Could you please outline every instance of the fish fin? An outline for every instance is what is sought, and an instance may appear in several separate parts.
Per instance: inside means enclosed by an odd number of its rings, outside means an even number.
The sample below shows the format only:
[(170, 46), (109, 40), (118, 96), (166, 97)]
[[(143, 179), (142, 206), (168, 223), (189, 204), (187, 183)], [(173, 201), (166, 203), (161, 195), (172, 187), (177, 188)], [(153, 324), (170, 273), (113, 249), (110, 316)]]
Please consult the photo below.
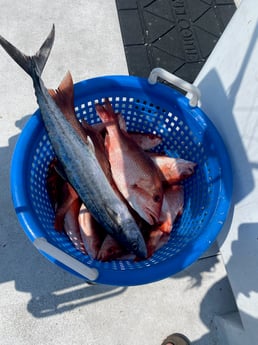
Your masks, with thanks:
[[(65, 76), (56, 90), (52, 89), (49, 89), (48, 92), (56, 104), (63, 114), (66, 119), (74, 129), (82, 140), (93, 149), (94, 147), (92, 143), (89, 139), (88, 134), (83, 127), (82, 123), (79, 122), (76, 116), (74, 108), (74, 86), (72, 76), (69, 70)], [(95, 149), (92, 151), (95, 152)]]
[(34, 56), (28, 56), (24, 54), (9, 42), (0, 35), (0, 43), (6, 51), (17, 63), (22, 68), (32, 77), (36, 66), (36, 73), (40, 76), (43, 70), (46, 63), (52, 47), (53, 46), (55, 29), (54, 24), (52, 29), (46, 40), (44, 42), (41, 47), (38, 51)]
[(106, 110), (103, 105), (97, 104), (95, 106), (96, 111), (101, 119), (104, 123), (109, 122), (111, 120), (109, 115), (107, 111)]
[(108, 98), (105, 98), (104, 107), (106, 110), (110, 115), (112, 114), (113, 116), (117, 116), (116, 115), (113, 108), (111, 103)]
[(29, 56), (27, 56), (21, 52), (14, 46), (9, 42), (1, 36), (0, 37), (0, 43), (1, 45), (5, 50), (21, 67), (29, 74), (31, 74), (32, 64), (31, 60)]
[(118, 118), (113, 109), (112, 105), (108, 99), (109, 98), (105, 98), (105, 101), (103, 105), (97, 104), (96, 103), (95, 108), (99, 116), (104, 123), (108, 124), (109, 122), (112, 123), (116, 123), (118, 122)]
[(32, 57), (37, 67), (39, 75), (41, 75), (47, 61), (52, 48), (55, 36), (55, 28), (54, 23), (51, 30), (51, 31), (46, 39), (36, 54)]
[(68, 71), (65, 76), (56, 90), (50, 89), (48, 91), (51, 96), (54, 100), (63, 113), (68, 115), (69, 117), (69, 114), (74, 114), (74, 91), (73, 80), (70, 72)]

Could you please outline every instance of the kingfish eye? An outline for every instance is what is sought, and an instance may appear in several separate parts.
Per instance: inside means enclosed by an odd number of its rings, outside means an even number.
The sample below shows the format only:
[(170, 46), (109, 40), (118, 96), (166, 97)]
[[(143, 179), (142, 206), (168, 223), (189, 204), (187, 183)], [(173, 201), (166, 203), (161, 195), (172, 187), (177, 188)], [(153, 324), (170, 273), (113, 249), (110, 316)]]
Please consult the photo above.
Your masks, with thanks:
[(135, 252), (138, 248), (138, 246), (137, 242), (134, 242), (132, 245), (133, 252), (134, 250)]

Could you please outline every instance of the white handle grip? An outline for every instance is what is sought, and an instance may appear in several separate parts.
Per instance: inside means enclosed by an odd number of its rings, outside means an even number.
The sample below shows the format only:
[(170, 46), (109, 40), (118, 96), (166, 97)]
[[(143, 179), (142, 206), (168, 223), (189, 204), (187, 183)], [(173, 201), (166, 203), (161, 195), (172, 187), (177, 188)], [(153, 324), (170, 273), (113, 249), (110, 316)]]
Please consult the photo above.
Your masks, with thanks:
[(159, 77), (164, 80), (187, 92), (188, 92), (192, 95), (189, 101), (189, 105), (192, 107), (196, 107), (200, 98), (201, 94), (200, 95), (200, 90), (195, 86), (167, 71), (161, 68), (154, 68), (150, 73), (148, 80), (149, 84), (154, 84), (157, 82), (157, 78)]
[(41, 237), (40, 238), (36, 238), (33, 243), (38, 250), (41, 250), (66, 266), (83, 276), (88, 280), (92, 281), (96, 280), (99, 274), (98, 270), (87, 266), (79, 261), (73, 258), (64, 252), (48, 242), (45, 238)]

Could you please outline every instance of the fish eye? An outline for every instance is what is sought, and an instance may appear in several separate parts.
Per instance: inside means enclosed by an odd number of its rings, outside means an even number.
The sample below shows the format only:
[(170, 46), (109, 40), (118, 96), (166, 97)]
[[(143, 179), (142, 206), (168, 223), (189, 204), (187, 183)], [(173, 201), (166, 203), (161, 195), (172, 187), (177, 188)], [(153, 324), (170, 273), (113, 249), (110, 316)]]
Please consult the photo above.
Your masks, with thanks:
[(137, 242), (135, 242), (132, 244), (132, 248), (135, 252), (138, 248), (138, 246)]

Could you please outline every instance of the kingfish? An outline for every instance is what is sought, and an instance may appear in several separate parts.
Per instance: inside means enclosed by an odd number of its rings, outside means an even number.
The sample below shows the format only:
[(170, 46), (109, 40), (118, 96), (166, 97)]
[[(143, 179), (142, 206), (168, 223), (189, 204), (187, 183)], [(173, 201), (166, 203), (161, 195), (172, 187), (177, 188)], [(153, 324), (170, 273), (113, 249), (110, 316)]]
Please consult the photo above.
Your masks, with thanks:
[(33, 56), (27, 56), (21, 52), (9, 42), (0, 35), (0, 43), (6, 51), (32, 78), (37, 100), (41, 113), (42, 119), (54, 151), (57, 157), (63, 166), (66, 175), (69, 181), (78, 194), (89, 211), (94, 217), (105, 229), (110, 234), (120, 242), (125, 247), (130, 251), (144, 258), (147, 254), (146, 246), (142, 235), (137, 225), (125, 204), (117, 196), (108, 181), (96, 158), (93, 145), (90, 139), (86, 142), (77, 134), (75, 129), (69, 123), (60, 109), (52, 98), (44, 84), (41, 75), (51, 50), (54, 41), (55, 29), (53, 24), (52, 30), (37, 53)]

